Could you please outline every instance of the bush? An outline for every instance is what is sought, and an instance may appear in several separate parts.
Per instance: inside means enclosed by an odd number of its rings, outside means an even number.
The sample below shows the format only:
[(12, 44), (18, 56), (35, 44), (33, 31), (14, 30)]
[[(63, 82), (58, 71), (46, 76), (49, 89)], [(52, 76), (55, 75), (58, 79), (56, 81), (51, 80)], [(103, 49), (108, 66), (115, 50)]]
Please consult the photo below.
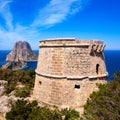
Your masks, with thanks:
[(73, 109), (67, 110), (69, 109), (64, 109), (60, 112), (65, 116), (65, 120), (78, 120), (79, 116), (79, 112), (78, 112)]
[(9, 80), (7, 85), (5, 87), (5, 93), (8, 94), (12, 92), (14, 89), (15, 91), (16, 85), (16, 81)]
[(14, 72), (12, 70), (8, 69), (0, 69), (0, 79), (3, 80), (7, 80), (7, 81), (11, 80), (14, 75)]
[(25, 86), (21, 88), (17, 88), (15, 91), (15, 96), (18, 97), (22, 98), (29, 97), (30, 96), (30, 92), (31, 88), (30, 90), (29, 86)]
[(62, 120), (62, 118), (60, 112), (58, 112), (55, 110), (50, 110), (49, 108), (45, 107), (39, 107), (34, 109), (33, 109), (31, 113), (28, 118), (28, 120)]
[(66, 110), (68, 109), (64, 110), (60, 111), (60, 110), (56, 108), (52, 110), (51, 110), (47, 107), (38, 107), (38, 105), (37, 101), (32, 101), (34, 102), (30, 103), (22, 99), (22, 100), (15, 101), (17, 102), (14, 104), (12, 104), (12, 106), (11, 110), (7, 113), (6, 114), (6, 120), (62, 120), (62, 116), (65, 115), (65, 120), (77, 120), (79, 117), (79, 113), (74, 110)]
[(34, 101), (31, 103), (28, 102), (24, 100), (19, 100), (17, 101), (16, 102), (16, 103), (12, 105), (12, 109), (7, 113), (6, 114), (6, 119), (9, 120), (61, 120), (61, 114), (58, 114), (60, 113), (55, 111), (55, 110), (53, 111), (46, 107), (39, 107), (38, 108), (37, 103), (38, 102)]
[(8, 94), (17, 88), (16, 87), (16, 86), (18, 82), (19, 82), (25, 86), (24, 88), (17, 89), (16, 91), (16, 95), (22, 97), (29, 96), (31, 90), (34, 86), (35, 78), (35, 71), (32, 69), (26, 70), (28, 71), (21, 70), (13, 71), (9, 69), (0, 69), (0, 78), (1, 80), (5, 80), (9, 82), (8, 83), (6, 87), (5, 86), (6, 90), (7, 95)]
[(10, 112), (6, 113), (6, 119), (9, 120), (27, 120), (29, 115), (30, 113), (31, 115), (32, 109), (33, 109), (37, 107), (37, 103), (38, 102), (34, 101), (31, 103), (26, 102), (28, 101), (22, 100), (17, 100), (15, 104), (12, 104), (12, 108), (11, 108)]
[(84, 107), (84, 114), (82, 118), (80, 119), (87, 120), (120, 120), (120, 71), (118, 71), (118, 72), (114, 74), (114, 80), (109, 82), (105, 85), (99, 85), (99, 91), (97, 92), (93, 92), (93, 94), (91, 94), (89, 99), (88, 99), (87, 103)]

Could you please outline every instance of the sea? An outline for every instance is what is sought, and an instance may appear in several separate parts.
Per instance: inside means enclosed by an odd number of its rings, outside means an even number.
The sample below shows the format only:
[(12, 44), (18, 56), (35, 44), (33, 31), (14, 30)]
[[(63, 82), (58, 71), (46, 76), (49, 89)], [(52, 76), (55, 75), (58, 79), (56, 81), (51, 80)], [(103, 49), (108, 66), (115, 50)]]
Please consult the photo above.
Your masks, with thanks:
[[(116, 71), (120, 70), (120, 50), (105, 50), (104, 54), (105, 56), (106, 67), (109, 75), (108, 77), (108, 81), (113, 80), (113, 75)], [(6, 56), (9, 54), (10, 50), (0, 50), (0, 67), (2, 67), (2, 65), (6, 63)], [(27, 62), (27, 64), (25, 68), (23, 69), (26, 70), (27, 70), (31, 68), (35, 70), (37, 66), (37, 61), (32, 61), (34, 62)], [(39, 52), (38, 50), (34, 50), (34, 51), (37, 55)]]

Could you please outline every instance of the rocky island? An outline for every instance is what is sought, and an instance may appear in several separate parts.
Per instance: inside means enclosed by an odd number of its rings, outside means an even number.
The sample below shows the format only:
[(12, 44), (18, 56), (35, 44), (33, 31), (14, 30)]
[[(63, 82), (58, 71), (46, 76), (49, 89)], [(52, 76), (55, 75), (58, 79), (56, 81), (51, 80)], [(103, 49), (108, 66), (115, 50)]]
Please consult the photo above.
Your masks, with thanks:
[(6, 60), (6, 64), (1, 67), (4, 68), (9, 68), (14, 70), (19, 69), (20, 69), (26, 66), (26, 62), (29, 61), (36, 61), (38, 57), (32, 50), (30, 44), (28, 42), (24, 41), (19, 41), (17, 42), (16, 42), (12, 51), (7, 55)]

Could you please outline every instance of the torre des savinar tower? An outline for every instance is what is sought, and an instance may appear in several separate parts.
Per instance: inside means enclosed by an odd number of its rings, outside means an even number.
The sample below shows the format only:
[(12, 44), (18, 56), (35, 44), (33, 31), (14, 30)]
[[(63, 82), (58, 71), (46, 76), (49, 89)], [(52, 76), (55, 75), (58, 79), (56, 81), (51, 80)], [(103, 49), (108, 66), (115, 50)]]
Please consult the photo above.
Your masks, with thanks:
[(86, 40), (87, 41), (81, 40), (77, 40), (73, 38), (59, 38), (57, 39), (53, 39), (40, 41), (40, 46), (38, 62), (37, 66), (36, 73), (35, 85), (33, 95), (38, 101), (39, 103), (43, 105), (54, 106), (58, 106), (58, 108), (72, 108), (79, 109), (82, 113), (83, 111), (83, 105), (86, 103), (87, 99), (92, 92), (97, 90), (98, 89), (96, 85), (96, 83), (102, 83), (102, 84), (106, 83), (107, 78), (107, 74), (104, 56), (104, 48), (105, 46), (102, 41)]

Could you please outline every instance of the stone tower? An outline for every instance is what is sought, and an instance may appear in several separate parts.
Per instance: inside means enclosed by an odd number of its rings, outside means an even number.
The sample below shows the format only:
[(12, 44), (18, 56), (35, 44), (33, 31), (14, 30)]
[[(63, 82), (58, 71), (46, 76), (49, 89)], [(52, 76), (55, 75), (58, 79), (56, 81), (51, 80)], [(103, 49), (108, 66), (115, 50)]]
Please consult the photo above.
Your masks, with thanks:
[(82, 112), (83, 106), (86, 102), (86, 101), (89, 96), (93, 91), (97, 90), (96, 83), (106, 83), (107, 75), (107, 73), (104, 58), (104, 53), (103, 53), (105, 45), (100, 41), (96, 41), (90, 40), (88, 41), (78, 40), (71, 38), (59, 38), (57, 39), (53, 39), (40, 41), (40, 50), (36, 72), (35, 86), (33, 95), (42, 105), (57, 106), (60, 108), (73, 108), (77, 109), (78, 107), (81, 112)]

